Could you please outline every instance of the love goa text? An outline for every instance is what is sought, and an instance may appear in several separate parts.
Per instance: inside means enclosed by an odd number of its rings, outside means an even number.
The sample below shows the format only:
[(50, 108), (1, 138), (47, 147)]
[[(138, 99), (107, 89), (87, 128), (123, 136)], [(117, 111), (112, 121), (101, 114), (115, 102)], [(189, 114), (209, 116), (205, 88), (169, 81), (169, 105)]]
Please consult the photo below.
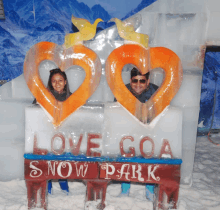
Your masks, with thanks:
[[(96, 133), (80, 134), (76, 143), (70, 135), (67, 139), (63, 133), (57, 133), (53, 135), (50, 141), (51, 143), (51, 152), (55, 155), (63, 155), (68, 150), (72, 155), (76, 156), (82, 154), (81, 150), (82, 146), (85, 150), (85, 155), (92, 157), (99, 157), (103, 156), (102, 151), (103, 145), (101, 145), (102, 141), (102, 134)], [(153, 139), (147, 136), (144, 136), (138, 139), (134, 139), (134, 137), (130, 136), (124, 136), (119, 139), (119, 144), (114, 147), (118, 147), (119, 155), (125, 157), (130, 157), (141, 156), (145, 158), (151, 158), (155, 156), (155, 143)], [(159, 158), (173, 158), (173, 155), (169, 141), (167, 139), (163, 139), (160, 148), (160, 150), (157, 156)], [(34, 140), (33, 154), (43, 155), (47, 155), (49, 152), (47, 149), (39, 148), (37, 136), (35, 133)], [(139, 144), (135, 148), (134, 144)], [(87, 140), (83, 142), (83, 138)], [(59, 142), (59, 144), (55, 143)]]

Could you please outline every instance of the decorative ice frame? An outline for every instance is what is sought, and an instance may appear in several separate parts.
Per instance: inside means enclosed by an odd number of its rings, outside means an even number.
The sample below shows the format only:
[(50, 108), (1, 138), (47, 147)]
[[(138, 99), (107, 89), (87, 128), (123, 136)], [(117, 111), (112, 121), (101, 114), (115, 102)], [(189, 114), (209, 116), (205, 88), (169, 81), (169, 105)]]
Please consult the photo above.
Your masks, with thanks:
[[(114, 50), (109, 56), (106, 62), (106, 76), (109, 85), (118, 102), (99, 104), (85, 104), (86, 100), (90, 97), (97, 87), (101, 76), (101, 63), (97, 55), (91, 50), (80, 44), (75, 45), (67, 49), (48, 42), (41, 42), (32, 47), (26, 55), (24, 66), (24, 74), (29, 88), (41, 106), (34, 105), (26, 108), (25, 115), (26, 120), (25, 139), (25, 176), (28, 193), (28, 208), (42, 207), (47, 210), (46, 196), (47, 180), (54, 179), (81, 179), (87, 184), (87, 201), (101, 199), (98, 209), (103, 209), (105, 205), (105, 197), (107, 185), (111, 180), (146, 183), (152, 183), (158, 186), (155, 191), (157, 195), (154, 204), (154, 209), (166, 209), (167, 204), (172, 205), (172, 208), (176, 208), (178, 196), (180, 177), (180, 166), (182, 162), (182, 110), (168, 105), (179, 89), (182, 79), (182, 69), (180, 60), (176, 54), (167, 48), (150, 48), (133, 43), (124, 45)], [(58, 102), (44, 85), (39, 76), (39, 64), (45, 60), (54, 61), (63, 70), (67, 69), (73, 65), (81, 66), (86, 71), (86, 76), (81, 86), (64, 102)], [(165, 72), (165, 77), (161, 86), (150, 100), (142, 104), (126, 89), (121, 76), (123, 66), (130, 63), (134, 65), (144, 74), (154, 68), (162, 67)], [(37, 198), (40, 193), (40, 199)]]

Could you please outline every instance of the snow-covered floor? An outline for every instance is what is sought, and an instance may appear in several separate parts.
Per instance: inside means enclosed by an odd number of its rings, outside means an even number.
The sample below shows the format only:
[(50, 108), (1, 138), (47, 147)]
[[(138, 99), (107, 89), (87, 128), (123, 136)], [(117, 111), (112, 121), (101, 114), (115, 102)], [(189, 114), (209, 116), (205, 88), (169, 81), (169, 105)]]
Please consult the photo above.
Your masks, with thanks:
[(179, 197), (180, 203), (183, 202), (187, 210), (220, 210), (220, 147), (213, 144), (205, 137), (198, 137), (197, 139), (195, 159), (193, 175), (193, 183), (191, 188), (185, 189), (181, 186)]
[[(197, 140), (195, 160), (193, 176), (193, 183), (191, 187), (185, 187), (181, 186), (180, 189), (178, 209), (181, 210), (220, 210), (220, 146), (216, 146), (208, 141), (207, 137), (198, 137)], [(132, 185), (129, 197), (125, 196), (119, 198), (120, 190), (120, 184), (110, 184), (107, 189), (106, 207), (105, 210), (140, 210), (144, 209), (151, 210), (153, 209), (152, 202), (148, 201), (145, 196), (145, 189), (144, 185)], [(69, 182), (70, 191), (69, 195), (65, 195), (65, 193), (61, 191), (58, 183), (53, 183), (53, 195), (48, 195), (48, 210), (84, 210), (85, 189), (85, 185), (80, 182)], [(27, 210), (26, 186), (24, 180), (15, 180), (8, 182), (0, 182), (0, 210)], [(87, 203), (87, 210), (94, 210), (93, 206), (94, 204)]]

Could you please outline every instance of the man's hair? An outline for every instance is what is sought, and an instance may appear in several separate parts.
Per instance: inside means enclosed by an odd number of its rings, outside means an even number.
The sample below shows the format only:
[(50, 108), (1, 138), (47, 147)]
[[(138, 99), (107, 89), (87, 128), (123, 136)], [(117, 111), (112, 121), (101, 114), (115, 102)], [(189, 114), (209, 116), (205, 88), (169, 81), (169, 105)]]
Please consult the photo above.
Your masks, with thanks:
[(133, 79), (131, 78), (139, 75), (141, 76), (145, 76), (147, 81), (149, 78), (150, 72), (149, 72), (145, 74), (141, 74), (138, 69), (134, 67), (131, 71), (130, 76), (131, 79)]

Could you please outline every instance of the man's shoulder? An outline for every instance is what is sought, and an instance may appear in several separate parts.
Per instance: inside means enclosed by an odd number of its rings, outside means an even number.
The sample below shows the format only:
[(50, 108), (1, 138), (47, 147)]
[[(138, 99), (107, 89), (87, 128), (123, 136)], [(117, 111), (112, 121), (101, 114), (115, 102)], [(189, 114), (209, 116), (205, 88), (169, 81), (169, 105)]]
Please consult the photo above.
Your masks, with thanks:
[(159, 87), (156, 85), (152, 83), (149, 84), (150, 88), (151, 89), (152, 89), (156, 91)]
[(131, 86), (129, 82), (128, 84), (124, 85), (130, 90), (131, 90)]

